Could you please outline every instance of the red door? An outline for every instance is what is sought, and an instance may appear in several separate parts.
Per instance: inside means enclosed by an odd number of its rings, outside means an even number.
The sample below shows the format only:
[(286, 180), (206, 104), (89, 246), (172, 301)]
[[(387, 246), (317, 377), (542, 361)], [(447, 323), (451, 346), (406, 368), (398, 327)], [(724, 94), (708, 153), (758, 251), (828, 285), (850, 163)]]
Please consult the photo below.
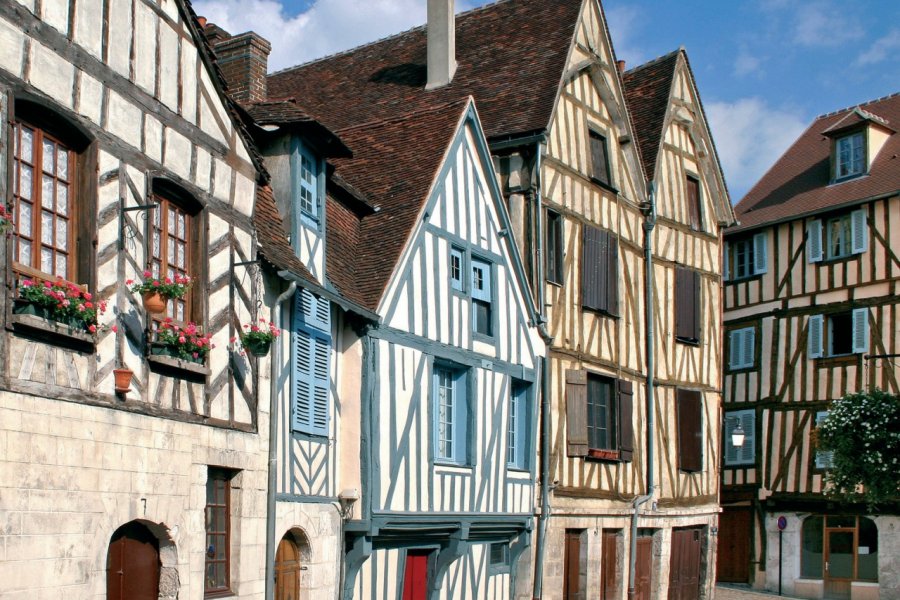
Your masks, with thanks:
[(158, 540), (146, 527), (133, 521), (125, 525), (115, 532), (110, 543), (108, 555), (108, 569), (107, 600), (157, 600), (160, 568)]
[(750, 548), (752, 532), (752, 508), (725, 508), (719, 518), (719, 527), (717, 557), (717, 582), (749, 583), (750, 575)]
[(427, 600), (428, 569), (428, 559), (430, 552), (419, 550), (411, 550), (407, 552), (405, 565), (403, 591), (402, 600)]
[(699, 598), (700, 590), (701, 529), (675, 529), (672, 533), (669, 591), (668, 600), (695, 600)]

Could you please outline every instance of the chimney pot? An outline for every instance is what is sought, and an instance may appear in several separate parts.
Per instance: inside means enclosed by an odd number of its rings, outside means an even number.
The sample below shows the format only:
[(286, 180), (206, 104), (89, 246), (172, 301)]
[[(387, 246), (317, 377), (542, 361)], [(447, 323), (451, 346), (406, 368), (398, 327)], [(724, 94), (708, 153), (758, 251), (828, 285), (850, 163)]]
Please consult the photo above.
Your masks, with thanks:
[(197, 20), (201, 28), (203, 28), (206, 26), (207, 20), (205, 17), (199, 16), (198, 15)]
[(625, 72), (626, 68), (626, 61), (624, 60), (617, 60), (617, 67), (619, 74), (623, 74)]
[(426, 90), (434, 89), (448, 84), (452, 81), (457, 65), (455, 57), (455, 23), (454, 0), (428, 0), (427, 9), (427, 77)]

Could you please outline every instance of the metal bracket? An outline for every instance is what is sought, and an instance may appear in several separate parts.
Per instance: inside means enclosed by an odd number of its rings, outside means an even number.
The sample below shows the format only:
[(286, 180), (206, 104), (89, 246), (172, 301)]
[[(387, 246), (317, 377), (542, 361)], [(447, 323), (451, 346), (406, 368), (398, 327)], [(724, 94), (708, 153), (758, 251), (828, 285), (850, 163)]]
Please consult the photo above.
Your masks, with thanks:
[[(125, 213), (136, 211), (148, 211), (159, 207), (159, 204), (154, 203), (129, 207), (124, 206), (125, 199), (120, 197), (120, 210), (119, 219), (120, 223), (119, 232), (119, 251), (125, 251), (125, 238), (133, 239), (137, 232), (131, 230), (125, 219)], [(127, 236), (127, 231), (132, 232)]]

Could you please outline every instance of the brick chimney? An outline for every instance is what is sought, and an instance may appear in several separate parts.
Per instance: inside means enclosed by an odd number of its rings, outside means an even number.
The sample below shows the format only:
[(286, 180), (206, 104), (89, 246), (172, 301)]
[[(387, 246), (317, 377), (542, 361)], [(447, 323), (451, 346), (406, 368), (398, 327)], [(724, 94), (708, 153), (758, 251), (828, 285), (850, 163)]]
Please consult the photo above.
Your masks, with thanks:
[(252, 31), (233, 36), (218, 26), (210, 23), (204, 27), (204, 31), (216, 55), (217, 61), (227, 83), (229, 95), (238, 103), (245, 104), (266, 100), (267, 95), (266, 75), (267, 71), (267, 59), (271, 49), (271, 43)]
[(457, 65), (455, 57), (455, 23), (454, 0), (428, 0), (427, 9), (427, 79), (426, 90), (434, 89), (448, 84), (452, 81)]

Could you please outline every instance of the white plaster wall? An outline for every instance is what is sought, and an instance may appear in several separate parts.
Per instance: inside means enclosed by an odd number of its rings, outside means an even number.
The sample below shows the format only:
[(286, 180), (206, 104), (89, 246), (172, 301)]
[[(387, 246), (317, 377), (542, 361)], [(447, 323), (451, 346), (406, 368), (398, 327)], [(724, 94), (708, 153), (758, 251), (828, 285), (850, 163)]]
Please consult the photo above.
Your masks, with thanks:
[(332, 503), (277, 502), (276, 511), (276, 545), (290, 530), (308, 542), (310, 553), (308, 562), (303, 561), (301, 566), (307, 568), (301, 572), (301, 598), (308, 598), (318, 600), (335, 600), (339, 599), (340, 573), (342, 566), (343, 547), (342, 534), (342, 520), (339, 507)]

